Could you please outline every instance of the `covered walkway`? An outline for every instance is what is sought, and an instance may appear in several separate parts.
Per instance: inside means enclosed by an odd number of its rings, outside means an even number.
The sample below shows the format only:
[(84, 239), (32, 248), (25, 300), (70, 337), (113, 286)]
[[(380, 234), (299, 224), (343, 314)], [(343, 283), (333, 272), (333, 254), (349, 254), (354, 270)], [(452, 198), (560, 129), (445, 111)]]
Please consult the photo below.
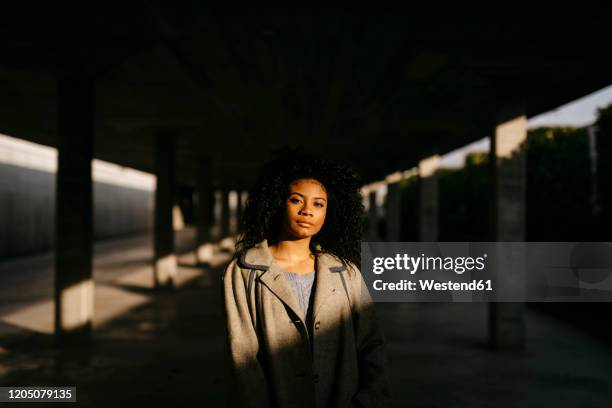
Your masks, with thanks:
[[(555, 7), (503, 3), (484, 6), (425, 4), (409, 13), (365, 5), (320, 12), (284, 10), (268, 12), (209, 7), (202, 2), (168, 3), (152, 1), (128, 3), (86, 2), (67, 8), (55, 3), (18, 2), (3, 13), (3, 51), (0, 55), (0, 133), (55, 149), (52, 165), (18, 152), (0, 155), (0, 227), (0, 289), (0, 381), (2, 385), (76, 384), (81, 406), (167, 406), (171, 404), (222, 406), (220, 266), (228, 259), (247, 195), (263, 163), (280, 147), (303, 148), (354, 168), (362, 177), (366, 212), (364, 241), (612, 241), (612, 108), (598, 126), (564, 132), (545, 129), (529, 138), (528, 119), (612, 84), (612, 43), (608, 13), (595, 7)], [(389, 355), (396, 406), (451, 407), (610, 407), (612, 399), (611, 343), (523, 303), (459, 304), (404, 304), (377, 304), (389, 342)], [(441, 167), (441, 156), (484, 137), (490, 140), (488, 153), (467, 158), (463, 169), (453, 172)], [(119, 167), (121, 183), (107, 183), (91, 164), (101, 159)], [(588, 304), (595, 324), (608, 327), (610, 303)], [(135, 184), (125, 182), (125, 167), (149, 173)], [(112, 242), (98, 240), (138, 231), (150, 234)], [(52, 247), (53, 253), (8, 259)], [(559, 312), (575, 304), (550, 305)]]

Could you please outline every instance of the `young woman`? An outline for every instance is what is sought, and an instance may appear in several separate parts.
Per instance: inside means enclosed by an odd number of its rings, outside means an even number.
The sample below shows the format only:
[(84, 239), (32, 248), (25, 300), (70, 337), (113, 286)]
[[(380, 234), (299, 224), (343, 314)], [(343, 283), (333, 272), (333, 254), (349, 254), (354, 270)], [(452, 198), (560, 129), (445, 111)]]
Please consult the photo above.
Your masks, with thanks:
[(242, 235), (236, 246), (236, 254), (223, 273), (223, 295), (226, 323), (226, 382), (230, 401), (238, 407), (380, 407), (389, 405), (390, 393), (386, 369), (385, 340), (378, 323), (372, 301), (359, 269), (363, 206), (360, 194), (360, 183), (356, 175), (347, 168), (324, 161), (299, 151), (288, 150), (265, 166), (258, 183), (249, 195), (242, 222)]

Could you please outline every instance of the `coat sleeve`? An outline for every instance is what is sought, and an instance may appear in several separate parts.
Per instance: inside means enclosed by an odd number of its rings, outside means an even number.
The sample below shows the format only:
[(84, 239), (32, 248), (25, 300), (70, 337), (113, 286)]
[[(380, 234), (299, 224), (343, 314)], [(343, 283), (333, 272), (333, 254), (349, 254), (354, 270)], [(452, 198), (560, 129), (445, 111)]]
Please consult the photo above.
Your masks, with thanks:
[(391, 404), (391, 393), (387, 370), (386, 349), (386, 341), (377, 317), (377, 314), (366, 284), (359, 269), (353, 266), (354, 274), (352, 280), (353, 298), (353, 312), (359, 372), (359, 385), (357, 393), (352, 398), (352, 407), (359, 408), (386, 407)]
[(266, 376), (258, 355), (260, 351), (259, 340), (254, 326), (246, 289), (245, 279), (241, 270), (234, 260), (228, 264), (222, 277), (223, 287), (223, 298), (225, 321), (225, 381), (228, 406), (235, 407), (271, 407)]

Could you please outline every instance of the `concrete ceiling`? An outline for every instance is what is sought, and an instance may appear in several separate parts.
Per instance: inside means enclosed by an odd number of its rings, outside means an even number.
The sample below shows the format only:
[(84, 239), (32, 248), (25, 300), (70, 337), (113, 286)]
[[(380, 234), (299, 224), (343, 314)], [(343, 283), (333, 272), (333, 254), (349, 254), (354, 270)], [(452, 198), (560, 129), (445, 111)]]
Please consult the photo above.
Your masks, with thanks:
[(66, 67), (87, 71), (96, 77), (95, 124), (95, 157), (150, 172), (153, 168), (153, 134), (163, 131), (177, 136), (179, 181), (192, 184), (199, 157), (212, 157), (216, 184), (231, 187), (248, 187), (261, 161), (266, 159), (275, 147), (301, 145), (317, 153), (345, 161), (357, 167), (366, 181), (376, 180), (389, 173), (414, 166), (418, 159), (434, 152), (443, 153), (487, 135), (496, 112), (508, 105), (523, 103), (530, 117), (612, 84), (612, 38), (606, 13), (595, 8), (553, 10), (513, 2), (512, 7), (468, 8), (464, 6), (423, 5), (409, 12), (359, 7), (314, 12), (212, 9), (200, 2), (166, 3), (139, 0), (131, 3), (89, 3), (87, 8), (19, 2), (15, 9), (4, 11), (0, 35), (4, 44), (0, 59), (0, 132), (55, 146), (57, 110), (56, 77)]

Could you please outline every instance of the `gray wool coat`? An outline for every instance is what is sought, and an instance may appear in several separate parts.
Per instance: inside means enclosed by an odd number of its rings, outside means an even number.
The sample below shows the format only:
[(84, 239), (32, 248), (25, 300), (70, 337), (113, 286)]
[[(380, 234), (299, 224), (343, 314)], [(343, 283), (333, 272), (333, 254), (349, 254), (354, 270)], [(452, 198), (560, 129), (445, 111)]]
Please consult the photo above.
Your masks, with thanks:
[(223, 299), (226, 323), (225, 361), (227, 396), (233, 407), (317, 407), (384, 407), (390, 404), (390, 387), (386, 370), (385, 339), (378, 322), (371, 298), (360, 271), (352, 263), (348, 267), (332, 255), (324, 253), (317, 256), (312, 317), (312, 350), (305, 319), (294, 293), (264, 241), (234, 258), (227, 266), (223, 274)]

